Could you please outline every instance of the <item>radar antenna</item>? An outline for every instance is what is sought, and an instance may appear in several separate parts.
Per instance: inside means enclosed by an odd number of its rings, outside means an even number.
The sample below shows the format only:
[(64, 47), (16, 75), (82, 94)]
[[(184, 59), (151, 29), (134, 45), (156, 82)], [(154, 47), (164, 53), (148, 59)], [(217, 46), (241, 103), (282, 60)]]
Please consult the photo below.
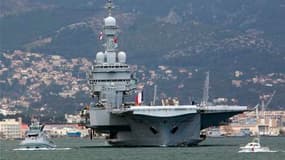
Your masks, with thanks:
[(107, 2), (105, 6), (105, 7), (108, 11), (109, 16), (111, 16), (112, 10), (114, 8), (115, 8), (112, 2), (112, 0), (107, 0)]

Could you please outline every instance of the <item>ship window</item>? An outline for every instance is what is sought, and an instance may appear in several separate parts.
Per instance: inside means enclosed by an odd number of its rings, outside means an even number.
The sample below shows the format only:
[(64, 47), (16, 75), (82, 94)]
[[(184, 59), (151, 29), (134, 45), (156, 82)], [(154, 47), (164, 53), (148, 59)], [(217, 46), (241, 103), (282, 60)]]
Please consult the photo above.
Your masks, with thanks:
[(157, 134), (158, 132), (155, 128), (151, 126), (150, 129), (151, 130), (153, 134)]
[(175, 127), (171, 129), (171, 133), (174, 134), (175, 134), (178, 129), (178, 127), (176, 125)]

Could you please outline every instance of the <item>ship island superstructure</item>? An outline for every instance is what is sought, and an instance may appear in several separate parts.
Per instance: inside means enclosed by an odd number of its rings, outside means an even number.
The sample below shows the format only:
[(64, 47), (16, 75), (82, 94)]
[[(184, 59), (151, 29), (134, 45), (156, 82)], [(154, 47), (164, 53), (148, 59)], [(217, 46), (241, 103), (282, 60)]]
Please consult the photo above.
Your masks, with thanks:
[(106, 5), (109, 14), (104, 20), (103, 32), (100, 33), (100, 39), (105, 40), (105, 51), (96, 53), (96, 61), (89, 74), (89, 83), (91, 95), (95, 100), (94, 105), (90, 107), (89, 113), (90, 121), (86, 126), (99, 133), (105, 133), (109, 134), (107, 140), (109, 144), (117, 146), (185, 146), (198, 144), (205, 138), (200, 135), (201, 130), (210, 126), (214, 126), (234, 115), (247, 110), (247, 106), (209, 106), (189, 105), (167, 106), (148, 106), (141, 104), (136, 104), (133, 102), (127, 102), (128, 97), (132, 96), (138, 91), (137, 86), (137, 82), (130, 67), (126, 62), (126, 53), (118, 50), (118, 27), (116, 23), (116, 19), (112, 16), (111, 12), (113, 7), (112, 2), (109, 0)]

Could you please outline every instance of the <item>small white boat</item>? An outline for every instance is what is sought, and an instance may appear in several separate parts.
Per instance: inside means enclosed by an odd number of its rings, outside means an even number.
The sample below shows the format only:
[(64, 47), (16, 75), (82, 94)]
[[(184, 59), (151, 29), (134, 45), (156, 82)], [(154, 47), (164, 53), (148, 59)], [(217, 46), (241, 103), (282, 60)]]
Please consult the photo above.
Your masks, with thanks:
[(252, 142), (249, 143), (242, 147), (239, 148), (242, 149), (238, 152), (275, 152), (273, 151), (272, 151), (268, 148), (270, 147), (263, 147), (260, 145), (260, 141), (259, 137), (255, 138), (254, 138)]

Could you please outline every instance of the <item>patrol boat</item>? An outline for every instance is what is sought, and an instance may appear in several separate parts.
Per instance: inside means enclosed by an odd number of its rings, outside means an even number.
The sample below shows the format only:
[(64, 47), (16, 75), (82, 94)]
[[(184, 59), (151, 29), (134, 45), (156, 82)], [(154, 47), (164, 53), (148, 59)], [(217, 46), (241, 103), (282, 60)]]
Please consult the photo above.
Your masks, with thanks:
[(48, 136), (43, 132), (44, 125), (40, 125), (40, 123), (38, 120), (34, 119), (32, 119), (32, 122), (30, 126), (29, 125), (29, 129), (26, 133), (25, 138), (20, 144), (21, 149), (22, 148), (35, 149), (42, 149), (51, 148), (55, 148), (56, 146), (52, 141), (48, 140)]
[[(152, 106), (144, 105), (141, 100), (141, 93), (137, 86), (137, 81), (131, 70), (130, 66), (126, 62), (126, 53), (118, 50), (118, 27), (115, 19), (112, 15), (113, 6), (111, 0), (108, 0), (106, 6), (109, 14), (104, 20), (103, 32), (100, 33), (100, 39), (105, 40), (105, 51), (96, 53), (96, 61), (89, 73), (88, 79), (91, 95), (94, 98), (95, 104), (89, 108), (89, 121), (87, 126), (98, 133), (108, 134), (107, 139), (108, 143), (115, 146), (184, 146), (195, 145), (204, 140), (204, 136), (200, 135), (200, 131), (210, 126), (214, 126), (234, 115), (241, 113), (247, 110), (247, 106), (204, 106), (196, 105)], [(127, 98), (138, 93), (137, 102), (128, 102)]]

